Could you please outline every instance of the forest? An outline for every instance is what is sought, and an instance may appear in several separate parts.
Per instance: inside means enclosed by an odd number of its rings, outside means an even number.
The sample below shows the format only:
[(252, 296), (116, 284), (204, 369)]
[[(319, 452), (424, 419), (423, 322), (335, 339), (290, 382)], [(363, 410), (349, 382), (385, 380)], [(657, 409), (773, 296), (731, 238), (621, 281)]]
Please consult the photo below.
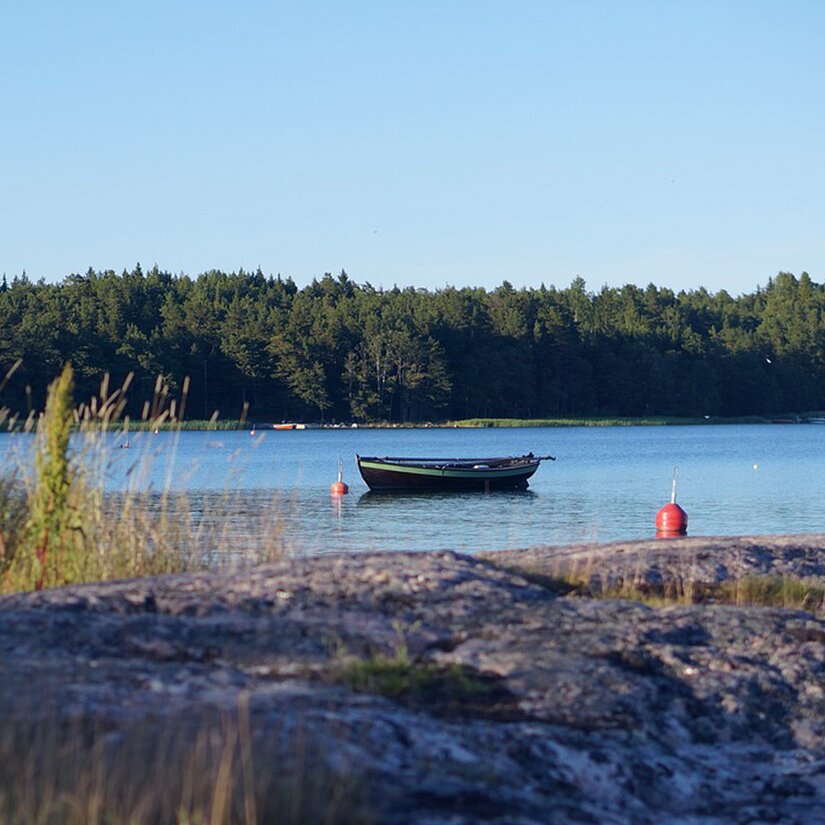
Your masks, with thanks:
[(769, 415), (825, 409), (825, 286), (783, 271), (750, 294), (738, 296), (702, 289), (678, 292), (653, 285), (589, 290), (581, 277), (566, 287), (515, 288), (505, 280), (498, 288), (380, 289), (329, 273), (301, 289), (290, 279), (256, 273), (211, 271), (192, 277), (137, 266), (131, 272), (93, 271), (66, 277), (61, 283), (33, 282), (24, 275), (0, 282), (0, 369), (5, 374), (20, 358), (21, 364), (0, 393), (0, 405), (22, 414), (42, 408), (47, 387), (68, 360), (74, 366), (78, 401), (95, 396), (106, 373), (117, 383), (133, 372), (128, 413), (137, 418), (160, 378), (171, 398), (187, 387), (185, 418), (238, 418), (246, 408), (251, 420), (341, 422), (433, 422), (474, 417), (530, 418), (576, 416), (728, 416)]

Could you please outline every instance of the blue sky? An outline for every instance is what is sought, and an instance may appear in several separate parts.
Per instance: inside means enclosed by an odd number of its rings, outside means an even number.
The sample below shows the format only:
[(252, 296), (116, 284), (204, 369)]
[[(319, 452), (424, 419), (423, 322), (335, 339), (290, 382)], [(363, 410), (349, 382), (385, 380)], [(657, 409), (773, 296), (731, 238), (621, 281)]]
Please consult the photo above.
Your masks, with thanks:
[(207, 269), (255, 269), (292, 276), (300, 285), (325, 272), (345, 269), (355, 281), (425, 287), (566, 284), (581, 275), (591, 288), (629, 283), (748, 292), (781, 270), (825, 278), (825, 2), (482, 2), (184, 2), (78, 3), (3, 4), (0, 29), (0, 272), (57, 281), (72, 272), (144, 265), (194, 275)]

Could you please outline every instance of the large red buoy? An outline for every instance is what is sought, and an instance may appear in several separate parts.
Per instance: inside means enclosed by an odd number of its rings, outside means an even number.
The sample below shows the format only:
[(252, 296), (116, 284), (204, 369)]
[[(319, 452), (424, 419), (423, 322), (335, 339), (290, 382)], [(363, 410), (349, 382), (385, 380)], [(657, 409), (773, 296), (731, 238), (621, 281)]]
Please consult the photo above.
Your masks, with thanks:
[(676, 482), (678, 470), (674, 467), (671, 502), (662, 507), (656, 514), (656, 538), (683, 536), (687, 534), (688, 516), (684, 509), (676, 503)]
[(342, 459), (339, 459), (338, 472), (338, 480), (331, 485), (331, 496), (339, 496), (347, 494), (349, 491), (349, 487), (343, 481), (343, 463)]
[(687, 513), (677, 503), (673, 502), (666, 505), (659, 510), (656, 516), (656, 525), (657, 535), (669, 536), (684, 535), (687, 533), (687, 526), (688, 520)]

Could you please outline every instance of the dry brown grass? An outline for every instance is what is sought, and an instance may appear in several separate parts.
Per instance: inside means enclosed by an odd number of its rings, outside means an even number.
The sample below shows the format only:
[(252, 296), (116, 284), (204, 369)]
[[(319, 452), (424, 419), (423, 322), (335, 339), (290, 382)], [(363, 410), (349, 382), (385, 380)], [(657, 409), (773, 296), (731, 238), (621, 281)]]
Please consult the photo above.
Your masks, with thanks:
[(808, 611), (817, 616), (825, 616), (825, 583), (820, 580), (784, 575), (743, 577), (712, 585), (697, 580), (692, 572), (689, 560), (677, 569), (669, 571), (662, 585), (656, 586), (644, 581), (637, 570), (630, 569), (608, 577), (599, 575), (597, 566), (591, 559), (584, 559), (571, 566), (555, 568), (539, 565), (504, 565), (506, 569), (560, 596), (574, 598), (623, 599), (636, 601), (655, 607), (679, 605), (724, 604), (743, 606), (757, 606)]
[(234, 714), (201, 715), (191, 719), (153, 720), (119, 729), (102, 722), (66, 722), (54, 717), (32, 722), (4, 723), (0, 737), (0, 821), (5, 825), (222, 825), (253, 825), (275, 823), (286, 825), (370, 823), (373, 819), (365, 802), (366, 779), (353, 774), (335, 773), (326, 766), (323, 753), (311, 753), (299, 736), (282, 743), (273, 729), (257, 735), (245, 706)]

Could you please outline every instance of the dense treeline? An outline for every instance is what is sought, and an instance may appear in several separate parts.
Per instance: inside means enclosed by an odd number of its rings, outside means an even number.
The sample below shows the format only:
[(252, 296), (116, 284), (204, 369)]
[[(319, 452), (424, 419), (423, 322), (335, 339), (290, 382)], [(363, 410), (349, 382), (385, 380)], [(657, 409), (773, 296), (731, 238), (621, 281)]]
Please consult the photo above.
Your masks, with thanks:
[(45, 389), (68, 359), (74, 364), (79, 397), (93, 397), (107, 371), (116, 382), (133, 370), (131, 415), (139, 415), (160, 374), (172, 393), (180, 393), (185, 377), (190, 379), (186, 418), (208, 417), (217, 408), (223, 418), (237, 417), (246, 403), (253, 418), (324, 420), (438, 420), (476, 416), (503, 417), (686, 415), (754, 415), (825, 408), (825, 286), (781, 272), (765, 288), (736, 298), (703, 290), (675, 293), (667, 288), (626, 286), (590, 292), (580, 277), (567, 288), (514, 289), (507, 281), (495, 289), (378, 289), (329, 274), (299, 290), (292, 280), (257, 273), (211, 271), (193, 279), (139, 266), (127, 273), (89, 271), (54, 285), (19, 277), (0, 283), (0, 368), (6, 370), (20, 357), (23, 363), (3, 391), (0, 404), (21, 412), (42, 406)]

